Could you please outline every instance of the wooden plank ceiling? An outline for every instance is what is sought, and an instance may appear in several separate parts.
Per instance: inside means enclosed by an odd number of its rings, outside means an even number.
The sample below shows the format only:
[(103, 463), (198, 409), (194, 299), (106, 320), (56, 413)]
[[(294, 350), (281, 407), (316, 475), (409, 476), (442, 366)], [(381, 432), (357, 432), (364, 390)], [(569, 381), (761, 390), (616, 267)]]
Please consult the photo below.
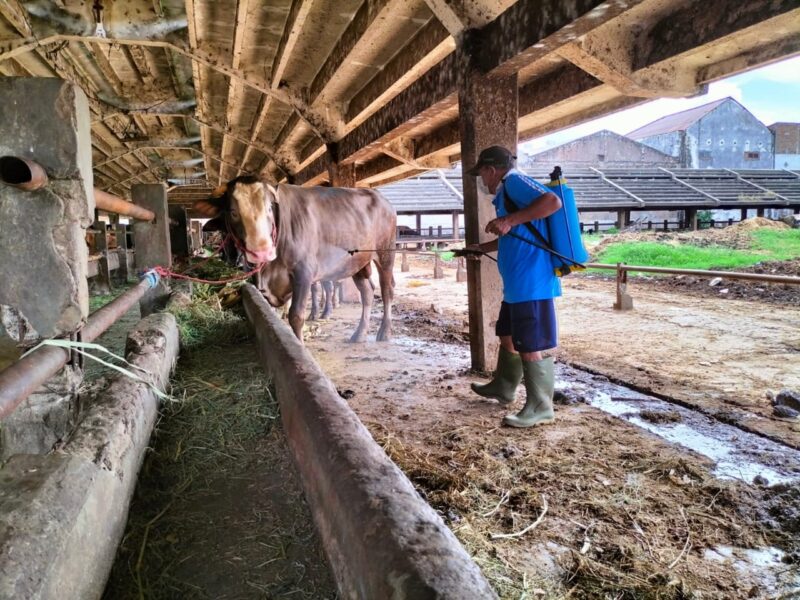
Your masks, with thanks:
[(96, 187), (125, 196), (134, 183), (167, 181), (173, 202), (188, 202), (236, 174), (256, 174), (273, 181), (326, 184), (330, 159), (355, 166), (358, 185), (377, 185), (459, 160), (457, 90), (468, 56), (488, 75), (519, 73), (521, 138), (542, 134), (652, 98), (701, 93), (704, 83), (800, 52), (800, 8), (795, 0), (607, 0), (125, 0), (0, 0), (0, 75), (60, 77), (74, 81), (86, 92), (91, 105)]

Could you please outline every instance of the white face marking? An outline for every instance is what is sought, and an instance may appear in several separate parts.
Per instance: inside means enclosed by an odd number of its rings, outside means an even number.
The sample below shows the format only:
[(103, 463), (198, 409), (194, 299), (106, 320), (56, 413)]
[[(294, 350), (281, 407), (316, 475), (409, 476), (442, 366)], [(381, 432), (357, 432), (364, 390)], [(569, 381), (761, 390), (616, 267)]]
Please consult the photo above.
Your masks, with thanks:
[(258, 182), (250, 184), (237, 183), (234, 190), (231, 211), (231, 217), (244, 228), (243, 242), (247, 250), (247, 258), (249, 262), (270, 262), (276, 258), (276, 251), (272, 238), (272, 233), (274, 218), (271, 205), (272, 198), (267, 198), (263, 184)]

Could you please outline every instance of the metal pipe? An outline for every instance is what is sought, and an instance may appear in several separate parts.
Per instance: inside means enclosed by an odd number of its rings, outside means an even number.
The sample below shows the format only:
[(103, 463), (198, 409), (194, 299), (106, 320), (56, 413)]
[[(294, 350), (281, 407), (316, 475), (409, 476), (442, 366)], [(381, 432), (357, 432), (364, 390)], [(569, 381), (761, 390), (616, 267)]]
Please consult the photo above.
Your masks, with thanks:
[(4, 184), (28, 191), (38, 190), (48, 184), (48, 177), (42, 166), (32, 160), (20, 157), (12, 156), (2, 156), (0, 159), (0, 179)]
[(154, 212), (139, 206), (122, 198), (94, 187), (95, 204), (97, 209), (129, 217), (143, 221), (154, 221), (156, 217)]
[[(70, 353), (66, 349), (53, 346), (44, 346), (25, 356), (0, 372), (0, 419), (6, 418), (26, 398), (60, 370), (69, 361)], [(152, 287), (156, 285), (157, 279), (147, 277), (138, 284), (102, 308), (91, 314), (81, 331), (81, 341), (90, 342), (96, 339), (117, 320)]]
[(691, 269), (674, 269), (659, 267), (641, 266), (622, 264), (616, 265), (597, 263), (586, 263), (586, 268), (592, 268), (640, 272), (670, 274), (685, 275), (695, 275), (703, 277), (715, 277), (773, 283), (779, 283), (800, 285), (800, 277), (736, 272), (703, 270)]

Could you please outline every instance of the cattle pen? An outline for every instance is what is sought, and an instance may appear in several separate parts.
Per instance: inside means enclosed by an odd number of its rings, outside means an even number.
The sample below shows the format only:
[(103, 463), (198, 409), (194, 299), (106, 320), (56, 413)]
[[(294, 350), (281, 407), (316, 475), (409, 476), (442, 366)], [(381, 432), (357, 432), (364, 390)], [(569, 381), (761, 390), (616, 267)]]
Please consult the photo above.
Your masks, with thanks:
[[(469, 0), (128, 0), (0, 0), (0, 598), (144, 598), (575, 599), (796, 598), (800, 589), (800, 397), (798, 256), (732, 272), (589, 262), (590, 271), (563, 280), (554, 426), (516, 431), (499, 425), (508, 408), (469, 392), (495, 368), (498, 343), (493, 326), (503, 292), (495, 261), (451, 256), (453, 248), (490, 240), (483, 227), (494, 214), (465, 168), (454, 186), (439, 170), (475, 163), (483, 147), (508, 146), (659, 98), (691, 98), (715, 81), (800, 54), (800, 8), (790, 0)], [(747, 184), (740, 172), (689, 173), (660, 169), (635, 186), (659, 185), (654, 206), (684, 211), (679, 221), (650, 222), (641, 239), (693, 240), (734, 254), (753, 241), (753, 229), (779, 226), (747, 217), (747, 209), (798, 211), (797, 172), (772, 173)], [(432, 171), (460, 203), (431, 206), (453, 226), (407, 226), (395, 229), (397, 212), (377, 188)], [(621, 229), (645, 203), (605, 171), (577, 175), (578, 185), (606, 190)], [(334, 284), (321, 264), (346, 280), (321, 320), (281, 313), (277, 303), (305, 307), (306, 284)], [(742, 208), (742, 220), (696, 232), (698, 208)], [(701, 188), (718, 182), (760, 194), (723, 202)], [(217, 208), (218, 234), (203, 233), (209, 207)], [(389, 231), (376, 243), (353, 240), (364, 232)], [(603, 245), (607, 223), (586, 223)], [(276, 301), (268, 277), (290, 290)], [(369, 271), (380, 271), (378, 294)]]

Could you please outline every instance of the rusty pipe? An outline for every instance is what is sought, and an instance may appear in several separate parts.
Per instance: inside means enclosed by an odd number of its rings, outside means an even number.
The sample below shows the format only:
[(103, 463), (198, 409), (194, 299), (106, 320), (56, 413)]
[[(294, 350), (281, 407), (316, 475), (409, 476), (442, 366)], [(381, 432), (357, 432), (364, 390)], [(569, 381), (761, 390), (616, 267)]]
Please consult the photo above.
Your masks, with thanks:
[(95, 204), (97, 209), (129, 217), (143, 221), (154, 221), (156, 217), (154, 212), (119, 197), (94, 187)]
[[(69, 360), (70, 354), (67, 349), (53, 346), (44, 346), (25, 356), (0, 372), (0, 419), (3, 419), (15, 410), (20, 403), (60, 370)], [(108, 304), (91, 314), (81, 331), (81, 342), (91, 342), (97, 338), (126, 312), (150, 289), (157, 284), (157, 277), (149, 276)]]
[(37, 190), (47, 185), (48, 181), (47, 175), (42, 166), (32, 160), (21, 157), (13, 156), (2, 156), (0, 159), (0, 181), (5, 184), (11, 186), (16, 187), (25, 191), (32, 191)]

